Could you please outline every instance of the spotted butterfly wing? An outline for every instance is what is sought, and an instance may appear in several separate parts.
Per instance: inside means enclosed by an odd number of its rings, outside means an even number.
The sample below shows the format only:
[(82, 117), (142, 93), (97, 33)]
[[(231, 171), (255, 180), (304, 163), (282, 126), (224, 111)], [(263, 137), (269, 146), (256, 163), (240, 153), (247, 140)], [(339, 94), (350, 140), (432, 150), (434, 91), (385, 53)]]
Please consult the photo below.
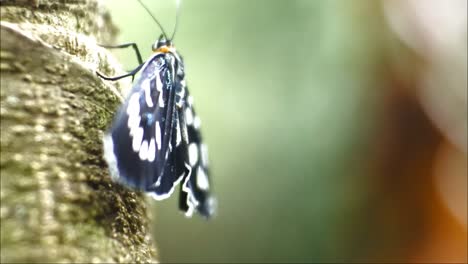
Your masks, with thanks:
[(188, 90), (185, 95), (184, 106), (185, 111), (181, 123), (187, 130), (182, 132), (186, 134), (187, 138), (186, 142), (189, 142), (187, 149), (189, 165), (188, 167), (190, 177), (184, 178), (180, 193), (179, 206), (181, 210), (187, 212), (188, 216), (195, 208), (203, 215), (212, 215), (216, 206), (215, 200), (210, 194), (210, 185), (208, 163), (208, 153), (206, 145), (202, 141), (200, 130), (200, 119), (196, 115), (192, 104), (193, 98), (189, 95)]
[(113, 178), (131, 187), (145, 191), (158, 200), (168, 198), (181, 181), (180, 208), (189, 217), (193, 211), (197, 211), (202, 215), (208, 217), (214, 213), (214, 198), (210, 195), (208, 171), (206, 157), (206, 149), (202, 143), (198, 126), (199, 120), (194, 114), (191, 99), (185, 86), (183, 60), (177, 52), (165, 52), (155, 53), (142, 68), (141, 76), (133, 87), (128, 97), (120, 108), (109, 131), (104, 138), (104, 154)]

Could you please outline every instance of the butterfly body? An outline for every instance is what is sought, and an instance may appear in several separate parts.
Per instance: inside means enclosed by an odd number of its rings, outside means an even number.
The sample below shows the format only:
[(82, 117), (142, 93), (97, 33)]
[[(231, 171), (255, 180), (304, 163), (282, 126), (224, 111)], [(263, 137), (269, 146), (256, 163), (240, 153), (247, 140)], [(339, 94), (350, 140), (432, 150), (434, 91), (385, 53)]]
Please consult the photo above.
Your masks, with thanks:
[(109, 166), (112, 178), (128, 186), (147, 192), (157, 200), (162, 200), (167, 198), (173, 193), (176, 186), (180, 185), (179, 207), (188, 217), (196, 210), (202, 215), (208, 217), (214, 213), (215, 201), (210, 192), (210, 184), (207, 153), (206, 147), (202, 142), (200, 131), (200, 119), (196, 116), (193, 106), (193, 98), (189, 95), (185, 80), (185, 73), (183, 60), (171, 43), (161, 36), (153, 47), (154, 53), (141, 68), (141, 76), (135, 83), (131, 91), (119, 110), (111, 127), (104, 137), (104, 155)]

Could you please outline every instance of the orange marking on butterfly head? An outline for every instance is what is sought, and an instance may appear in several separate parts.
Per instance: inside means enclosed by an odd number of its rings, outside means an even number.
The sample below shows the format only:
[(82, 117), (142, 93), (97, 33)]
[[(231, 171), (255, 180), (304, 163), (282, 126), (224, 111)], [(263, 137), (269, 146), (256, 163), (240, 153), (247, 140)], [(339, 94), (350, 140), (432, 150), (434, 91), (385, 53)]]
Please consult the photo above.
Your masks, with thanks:
[(168, 53), (169, 51), (169, 47), (167, 46), (161, 46), (160, 48), (156, 49), (156, 52)]
[(162, 46), (156, 49), (153, 49), (154, 52), (158, 52), (165, 53), (174, 52), (175, 48), (172, 46)]

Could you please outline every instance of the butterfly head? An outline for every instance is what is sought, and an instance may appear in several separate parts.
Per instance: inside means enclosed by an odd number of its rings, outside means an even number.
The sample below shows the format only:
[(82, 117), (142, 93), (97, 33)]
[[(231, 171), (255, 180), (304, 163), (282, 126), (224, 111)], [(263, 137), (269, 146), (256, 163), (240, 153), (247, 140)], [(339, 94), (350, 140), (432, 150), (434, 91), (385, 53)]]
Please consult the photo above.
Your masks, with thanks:
[(152, 50), (155, 52), (163, 52), (161, 53), (175, 52), (175, 48), (171, 40), (166, 38), (164, 34), (161, 34), (161, 35), (157, 41), (152, 45)]

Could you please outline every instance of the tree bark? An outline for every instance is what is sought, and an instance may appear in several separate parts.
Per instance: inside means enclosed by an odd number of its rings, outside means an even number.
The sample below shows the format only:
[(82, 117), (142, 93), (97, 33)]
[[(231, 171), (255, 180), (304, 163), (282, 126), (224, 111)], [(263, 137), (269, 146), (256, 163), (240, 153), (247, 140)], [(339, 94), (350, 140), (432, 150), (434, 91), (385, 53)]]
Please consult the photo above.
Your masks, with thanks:
[(97, 0), (24, 0), (10, 1), (0, 0), (1, 7), (0, 74), (1, 87), (0, 100), (1, 133), (0, 138), (1, 208), (0, 212), (1, 228), (1, 262), (157, 262), (155, 248), (150, 235), (149, 222), (144, 196), (111, 181), (107, 167), (102, 157), (102, 136), (122, 98), (119, 87), (124, 85), (103, 82), (94, 72), (98, 70), (110, 75), (123, 72), (120, 66), (107, 51), (99, 47), (95, 43), (112, 43), (117, 32), (107, 12)]

